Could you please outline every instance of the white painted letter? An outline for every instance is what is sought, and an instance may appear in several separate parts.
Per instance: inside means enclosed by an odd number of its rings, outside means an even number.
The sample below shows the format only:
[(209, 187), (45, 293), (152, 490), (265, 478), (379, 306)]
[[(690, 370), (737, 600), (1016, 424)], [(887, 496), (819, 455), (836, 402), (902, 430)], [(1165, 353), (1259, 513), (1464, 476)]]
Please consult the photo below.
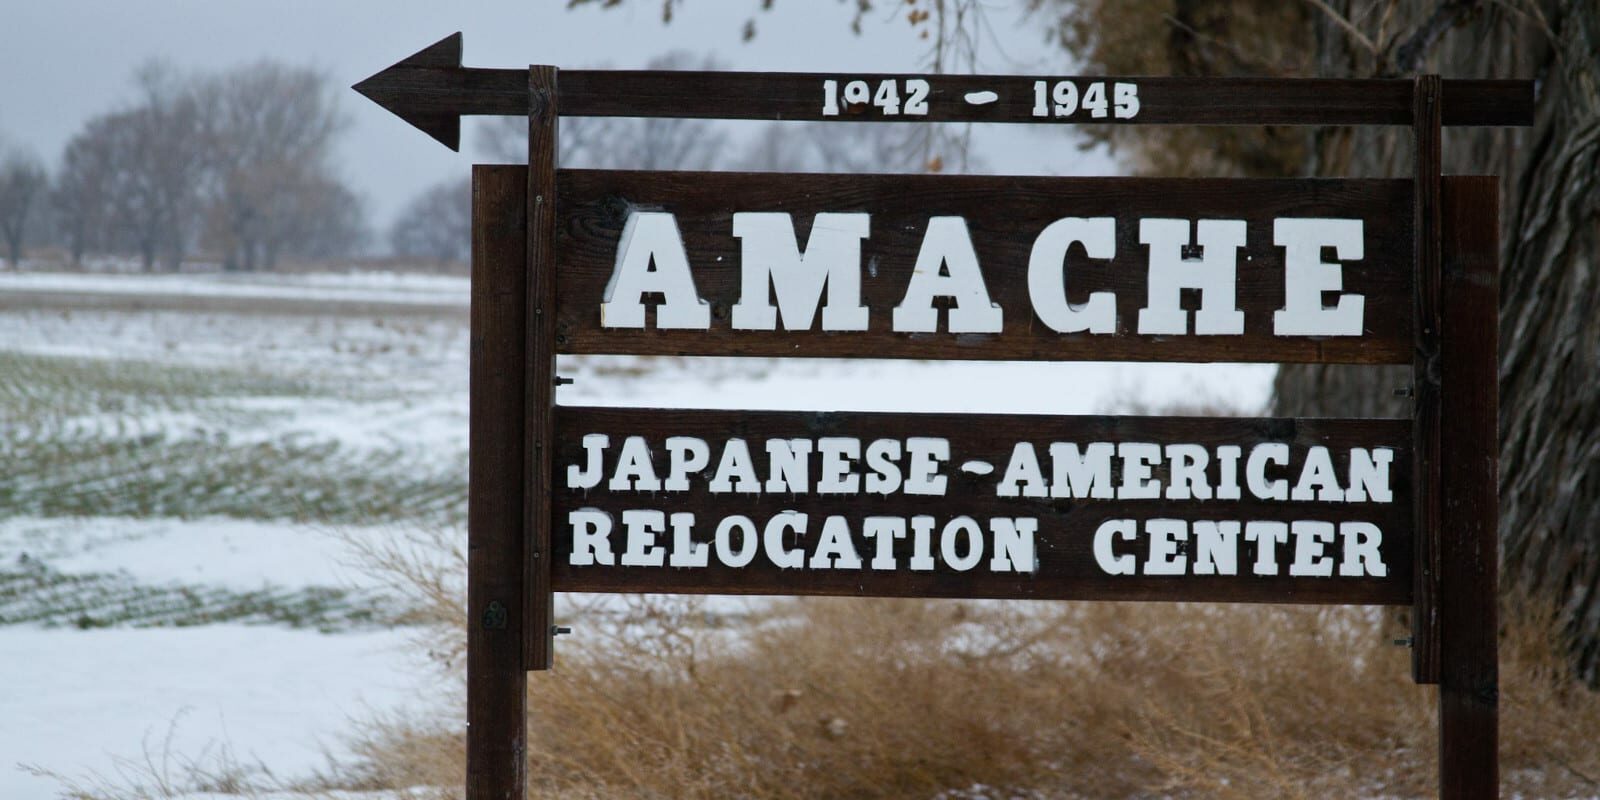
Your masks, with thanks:
[(1116, 448), (1110, 443), (1092, 443), (1084, 447), (1081, 454), (1077, 443), (1051, 443), (1049, 450), (1052, 466), (1051, 496), (1057, 498), (1063, 497), (1108, 499), (1114, 496), (1111, 480), (1111, 460)]
[(1189, 332), (1188, 313), (1180, 306), (1181, 289), (1195, 289), (1201, 293), (1200, 308), (1195, 315), (1194, 334), (1242, 334), (1244, 330), (1244, 313), (1236, 307), (1237, 250), (1246, 243), (1246, 223), (1242, 220), (1199, 220), (1198, 225), (1198, 244), (1203, 249), (1199, 259), (1183, 259), (1182, 249), (1190, 243), (1190, 221), (1183, 219), (1141, 219), (1140, 224), (1140, 242), (1149, 246), (1147, 302), (1138, 317), (1138, 333), (1143, 334), (1185, 334)]
[(911, 437), (906, 440), (908, 459), (907, 476), (904, 485), (904, 492), (909, 495), (943, 495), (946, 489), (947, 478), (939, 474), (940, 464), (949, 459), (949, 441), (942, 438)]
[(567, 471), (567, 480), (568, 488), (577, 489), (591, 489), (598, 485), (603, 477), (602, 462), (602, 453), (609, 445), (609, 437), (604, 434), (592, 434), (583, 435), (582, 442), (586, 458), (586, 466), (582, 469), (577, 465), (569, 465)]
[[(715, 548), (718, 559), (723, 565), (733, 568), (742, 568), (747, 566), (757, 557), (758, 541), (753, 520), (741, 515), (728, 516), (720, 521), (714, 535)], [(740, 547), (736, 552), (732, 547), (732, 535), (736, 529), (740, 536)]]
[(888, 495), (900, 489), (902, 481), (902, 472), (897, 462), (902, 453), (900, 442), (894, 439), (881, 439), (871, 442), (866, 451), (866, 461), (872, 472), (865, 477), (865, 490), (869, 493)]
[(1251, 521), (1246, 523), (1244, 530), (1244, 538), (1248, 541), (1256, 543), (1257, 547), (1256, 559), (1253, 568), (1253, 574), (1266, 576), (1277, 575), (1278, 569), (1276, 546), (1288, 541), (1288, 527), (1286, 523), (1274, 521)]
[(1209, 500), (1213, 494), (1207, 479), (1206, 470), (1209, 461), (1209, 452), (1204, 446), (1193, 444), (1172, 444), (1165, 447), (1165, 453), (1169, 462), (1170, 478), (1164, 497), (1173, 500)]
[(991, 302), (964, 218), (937, 215), (930, 218), (914, 269), (901, 304), (892, 313), (893, 331), (937, 333), (938, 311), (932, 306), (935, 296), (953, 297), (955, 305), (948, 311), (948, 328), (950, 333), (997, 333), (1002, 330), (1003, 310)]
[(1035, 536), (1038, 526), (1036, 517), (990, 518), (990, 528), (994, 545), (990, 568), (991, 572), (1004, 572), (1008, 571), (1032, 573), (1036, 571), (1036, 561)]
[(875, 570), (893, 570), (897, 568), (897, 562), (893, 554), (894, 540), (906, 537), (906, 520), (902, 517), (886, 517), (874, 516), (865, 518), (863, 522), (863, 534), (875, 540), (875, 554), (870, 567)]
[(1135, 521), (1130, 519), (1114, 519), (1104, 521), (1096, 530), (1093, 543), (1093, 552), (1098, 566), (1108, 575), (1135, 575), (1136, 563), (1135, 557), (1130, 554), (1114, 555), (1112, 548), (1112, 536), (1115, 535), (1126, 541), (1132, 541), (1136, 539)]
[(673, 546), (668, 562), (671, 567), (705, 567), (709, 562), (709, 545), (704, 542), (693, 542), (690, 537), (695, 521), (695, 515), (690, 512), (676, 512), (670, 515), (669, 521), (673, 534)]
[(1285, 248), (1285, 306), (1274, 312), (1274, 334), (1280, 336), (1359, 336), (1363, 333), (1364, 295), (1351, 293), (1340, 294), (1334, 307), (1323, 306), (1324, 293), (1342, 290), (1342, 265), (1322, 261), (1322, 248), (1332, 246), (1339, 260), (1361, 260), (1364, 256), (1363, 221), (1358, 219), (1281, 218), (1274, 220), (1274, 244)]
[(1344, 522), (1339, 525), (1340, 534), (1343, 539), (1343, 558), (1338, 571), (1341, 576), (1358, 577), (1365, 575), (1384, 577), (1388, 574), (1379, 549), (1382, 542), (1382, 532), (1377, 526), (1366, 522)]
[(1295, 538), (1295, 554), (1289, 570), (1291, 576), (1325, 577), (1333, 574), (1333, 560), (1324, 551), (1324, 546), (1332, 542), (1335, 535), (1335, 525), (1329, 522), (1298, 520), (1291, 523), (1291, 531)]
[(667, 439), (665, 444), (669, 454), (669, 474), (663, 487), (667, 491), (681, 492), (689, 489), (688, 475), (704, 469), (709, 463), (709, 449), (706, 442), (700, 438), (675, 436)]
[(1195, 553), (1193, 563), (1193, 573), (1197, 575), (1237, 575), (1237, 559), (1238, 539), (1241, 527), (1239, 521), (1194, 521), (1193, 528), (1195, 543)]
[(767, 523), (763, 532), (763, 546), (768, 559), (775, 565), (782, 569), (802, 568), (805, 563), (804, 550), (798, 547), (786, 550), (783, 543), (783, 534), (786, 529), (792, 529), (796, 534), (796, 538), (805, 533), (808, 520), (808, 514), (787, 510), (775, 514)]
[[(946, 564), (958, 571), (969, 571), (981, 561), (984, 548), (981, 530), (977, 522), (968, 516), (958, 516), (946, 523), (941, 533), (941, 554)], [(957, 537), (964, 533), (967, 539), (966, 554), (958, 553)]]
[(1083, 306), (1075, 306), (1067, 301), (1065, 257), (1073, 242), (1082, 242), (1089, 258), (1108, 259), (1115, 257), (1115, 219), (1111, 217), (1067, 217), (1051, 223), (1036, 238), (1031, 252), (1028, 270), (1029, 298), (1035, 314), (1050, 329), (1064, 333), (1088, 332), (1096, 334), (1114, 334), (1116, 325), (1115, 293), (1110, 292), (1092, 292)]
[(852, 461), (860, 457), (860, 440), (853, 437), (824, 437), (817, 440), (817, 449), (821, 460), (816, 490), (820, 494), (856, 494), (859, 490), (861, 477), (852, 470)]
[(1018, 442), (1015, 446), (1004, 475), (995, 490), (998, 497), (1045, 497), (1049, 493), (1033, 445), (1028, 442)]
[(656, 310), (656, 326), (661, 329), (708, 329), (710, 322), (710, 306), (697, 295), (675, 216), (665, 212), (631, 212), (623, 228), (613, 273), (604, 292), (601, 308), (601, 325), (607, 328), (645, 328), (646, 317), (643, 294), (661, 293), (665, 301)]
[(755, 473), (747, 444), (742, 438), (731, 438), (725, 443), (718, 467), (709, 485), (709, 491), (713, 493), (725, 493), (734, 492), (757, 495), (760, 491), (760, 482)]
[(665, 514), (658, 510), (638, 510), (630, 509), (622, 511), (622, 519), (626, 534), (626, 547), (621, 559), (622, 566), (662, 566), (665, 559), (665, 551), (655, 540), (665, 529)]
[(1144, 575), (1184, 575), (1187, 565), (1187, 557), (1179, 553), (1178, 544), (1188, 539), (1189, 531), (1187, 522), (1175, 519), (1154, 518), (1146, 521), (1145, 529), (1149, 538), (1148, 553), (1144, 568)]
[(1345, 493), (1338, 483), (1329, 451), (1325, 446), (1314, 446), (1309, 449), (1301, 470), (1300, 477), (1289, 498), (1295, 501), (1309, 501), (1314, 499), (1322, 501), (1341, 502), (1345, 500)]
[(1257, 498), (1265, 500), (1283, 500), (1288, 498), (1288, 482), (1284, 479), (1269, 481), (1265, 477), (1266, 463), (1271, 462), (1281, 466), (1287, 463), (1290, 451), (1287, 444), (1274, 442), (1260, 443), (1252, 449), (1246, 465), (1247, 486)]
[(609, 566), (614, 564), (614, 556), (608, 543), (613, 524), (612, 518), (608, 513), (591, 508), (569, 511), (568, 518), (573, 537), (572, 551), (569, 555), (569, 566), (589, 566), (597, 563)]
[(834, 515), (826, 518), (815, 549), (809, 563), (810, 569), (861, 569), (862, 562), (855, 548), (847, 521), (843, 516)]
[(649, 446), (643, 436), (630, 436), (625, 439), (614, 475), (608, 485), (611, 491), (630, 491), (652, 492), (661, 490), (661, 483), (653, 468)]
[[(741, 298), (731, 309), (732, 328), (748, 330), (775, 330), (780, 313), (786, 330), (810, 330), (825, 285), (829, 294), (822, 315), (823, 331), (860, 331), (868, 328), (868, 310), (860, 301), (861, 241), (869, 236), (869, 215), (864, 213), (820, 213), (815, 216), (805, 252), (800, 251), (790, 213), (737, 212), (733, 214), (733, 234), (741, 240)], [(776, 309), (770, 301), (768, 284), (778, 300)]]
[(1123, 460), (1123, 480), (1118, 493), (1118, 499), (1155, 499), (1161, 496), (1161, 481), (1151, 478), (1151, 469), (1154, 463), (1161, 458), (1161, 446), (1150, 443), (1125, 442), (1118, 445), (1118, 454)]
[(1346, 494), (1347, 502), (1369, 502), (1390, 503), (1393, 499), (1389, 483), (1389, 466), (1393, 459), (1393, 450), (1389, 448), (1376, 448), (1370, 451), (1364, 448), (1351, 448), (1348, 479), (1349, 487)]
[(809, 493), (809, 455), (812, 449), (811, 439), (773, 439), (766, 442), (769, 460), (769, 476), (764, 490), (769, 493), (789, 492), (796, 494)]

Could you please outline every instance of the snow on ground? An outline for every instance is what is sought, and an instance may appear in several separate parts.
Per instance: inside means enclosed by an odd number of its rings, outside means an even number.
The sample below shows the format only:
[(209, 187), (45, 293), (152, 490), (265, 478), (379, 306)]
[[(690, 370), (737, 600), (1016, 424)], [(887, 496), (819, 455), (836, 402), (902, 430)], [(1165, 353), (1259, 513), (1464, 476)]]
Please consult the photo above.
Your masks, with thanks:
[(120, 573), (145, 583), (202, 583), (248, 592), (268, 585), (285, 588), (326, 587), (370, 587), (373, 581), (362, 568), (351, 542), (379, 542), (397, 533), (389, 526), (330, 526), (222, 518), (180, 519), (115, 517), (59, 518), (20, 517), (0, 520), (0, 554), (41, 560), (58, 570), (74, 573)]
[(558, 402), (570, 405), (637, 406), (680, 408), (1018, 413), (1027, 414), (1158, 413), (1169, 407), (1196, 412), (1207, 407), (1251, 415), (1265, 409), (1275, 369), (1272, 365), (1204, 364), (941, 362), (811, 359), (771, 360), (704, 358), (670, 359), (648, 367), (633, 357), (591, 357), (561, 361), (557, 371), (576, 381), (558, 392)]
[(114, 778), (120, 759), (143, 764), (147, 747), (158, 764), (164, 753), (178, 760), (226, 745), (240, 762), (268, 764), (279, 775), (303, 775), (325, 764), (324, 751), (340, 752), (342, 736), (358, 721), (375, 715), (426, 711), (437, 690), (428, 686), (433, 675), (407, 641), (409, 630), (331, 634), (256, 626), (212, 625), (184, 628), (75, 630), (11, 627), (0, 631), (0, 778), (0, 796), (12, 800), (41, 800), (56, 796), (57, 782), (19, 769), (25, 764), (47, 767), (81, 779), (89, 769)]
[(243, 273), (126, 275), (120, 274), (56, 272), (0, 272), (0, 292), (25, 291), (99, 295), (157, 295), (177, 297), (241, 297), (320, 301), (352, 301), (403, 304), (467, 306), (470, 282), (466, 277), (377, 272), (309, 274)]

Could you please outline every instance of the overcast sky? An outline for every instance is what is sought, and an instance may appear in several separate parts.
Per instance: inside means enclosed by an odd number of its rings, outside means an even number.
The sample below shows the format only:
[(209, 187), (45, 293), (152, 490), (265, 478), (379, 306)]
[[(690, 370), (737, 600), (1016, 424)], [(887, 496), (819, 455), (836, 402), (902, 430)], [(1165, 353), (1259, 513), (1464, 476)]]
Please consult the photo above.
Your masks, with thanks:
[[(849, 32), (854, 0), (776, 0), (772, 12), (758, 12), (759, 0), (686, 0), (669, 26), (661, 24), (660, 0), (631, 0), (618, 9), (566, 8), (566, 0), (478, 0), (456, 3), (416, 0), (16, 0), (4, 10), (4, 42), (0, 49), (0, 139), (26, 146), (53, 166), (65, 142), (89, 116), (109, 109), (129, 96), (133, 68), (156, 55), (186, 69), (214, 70), (267, 57), (322, 68), (343, 88), (453, 32), (464, 31), (466, 65), (508, 68), (543, 62), (563, 67), (641, 68), (651, 57), (674, 49), (714, 56), (733, 70), (915, 72), (923, 66), (927, 49), (904, 19), (905, 5), (888, 1), (866, 18), (860, 37)], [(437, 181), (466, 174), (475, 154), (472, 122), (463, 127), (463, 153), (452, 152), (351, 91), (341, 105), (352, 123), (340, 146), (339, 171), (366, 202), (380, 231), (414, 193)], [(975, 148), (993, 172), (1035, 174), (1105, 174), (1114, 168), (1102, 153), (1081, 154), (1059, 128), (986, 126), (975, 135)], [(1038, 20), (1025, 20), (1016, 3), (992, 2), (995, 38), (983, 43), (981, 71), (999, 73), (1061, 73), (1067, 71), (1064, 54), (1045, 43)], [(741, 42), (742, 25), (754, 14), (759, 32), (754, 42)]]

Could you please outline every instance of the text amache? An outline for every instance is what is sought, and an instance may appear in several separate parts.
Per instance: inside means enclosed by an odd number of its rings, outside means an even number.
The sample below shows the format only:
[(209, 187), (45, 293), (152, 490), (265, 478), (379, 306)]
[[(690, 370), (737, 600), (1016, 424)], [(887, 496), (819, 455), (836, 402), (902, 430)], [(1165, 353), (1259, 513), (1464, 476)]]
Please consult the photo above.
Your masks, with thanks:
[[(819, 315), (822, 332), (868, 331), (872, 310), (862, 303), (863, 243), (871, 237), (872, 221), (868, 213), (817, 213), (804, 244), (798, 240), (793, 216), (787, 213), (733, 212), (731, 234), (740, 241), (740, 296), (727, 320), (735, 331), (813, 330)], [(1144, 218), (1120, 223), (1133, 225), (1147, 261), (1146, 298), (1130, 328), (1139, 335), (1244, 335), (1246, 315), (1237, 305), (1237, 273), (1249, 226), (1241, 219)], [(1272, 219), (1272, 244), (1283, 251), (1283, 297), (1270, 325), (1274, 336), (1356, 337), (1364, 334), (1365, 296), (1343, 290), (1342, 263), (1365, 258), (1365, 226), (1361, 219), (1288, 217)], [(603, 328), (647, 328), (647, 300), (655, 298), (654, 327), (661, 329), (710, 329), (712, 308), (696, 291), (691, 260), (674, 214), (667, 211), (631, 211), (618, 241), (614, 267), (599, 310)], [(965, 217), (929, 216), (900, 304), (889, 310), (892, 331), (913, 334), (940, 333), (941, 308), (946, 308), (943, 333), (998, 334), (1012, 310), (992, 302)], [(1117, 219), (1112, 217), (1062, 217), (1045, 226), (1034, 239), (1026, 267), (1031, 316), (1056, 333), (1113, 335), (1120, 331), (1115, 292), (1091, 291), (1084, 303), (1068, 302), (1067, 277), (1074, 259), (1108, 260), (1117, 257)], [(1185, 291), (1199, 294), (1198, 308), (1190, 312), (1182, 300)]]

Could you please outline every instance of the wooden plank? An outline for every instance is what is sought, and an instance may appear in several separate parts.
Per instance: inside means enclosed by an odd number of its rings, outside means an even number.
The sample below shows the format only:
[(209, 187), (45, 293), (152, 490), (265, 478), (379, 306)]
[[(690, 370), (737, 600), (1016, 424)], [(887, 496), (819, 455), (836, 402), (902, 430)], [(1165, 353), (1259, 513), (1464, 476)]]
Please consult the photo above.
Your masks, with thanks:
[[(839, 413), (574, 408), (558, 406), (556, 467), (563, 472), (553, 507), (557, 528), (552, 576), (557, 591), (1260, 602), (1402, 604), (1410, 602), (1410, 426), (1408, 420), (1365, 420)], [(1091, 443), (1194, 444), (1216, 454), (1206, 468), (1210, 486), (1223, 486), (1221, 445), (1242, 445), (1235, 481), (1246, 487), (1251, 447), (1264, 442), (1286, 443), (1289, 460), (1264, 474), (1295, 486), (1311, 447), (1327, 447), (1335, 473), (1346, 476), (1352, 448), (1391, 448), (1390, 502), (1259, 500), (1246, 488), (1242, 500), (1154, 499), (999, 496), (998, 490), (1017, 442), (1032, 443), (1046, 482), (1055, 474), (1049, 450), (1052, 442), (1073, 442), (1085, 452)], [(1276, 546), (1277, 568), (1267, 576), (1255, 575), (1255, 545), (1244, 541), (1237, 549), (1237, 575), (1145, 575), (1147, 537), (1117, 545), (1140, 559), (1136, 575), (1108, 575), (1092, 551), (1097, 530), (1106, 519), (1204, 520), (1370, 522), (1380, 530), (1384, 575), (1309, 577), (1283, 574), (1296, 556), (1294, 541)], [(763, 535), (768, 522), (788, 511), (808, 514), (807, 534), (782, 533), (785, 549), (797, 546), (814, 557), (830, 515), (841, 515), (863, 564), (853, 568), (780, 568), (763, 543), (749, 565), (735, 568), (713, 554), (703, 567), (624, 565), (629, 510), (695, 515), (688, 541), (712, 542), (719, 522), (735, 515), (747, 516)], [(953, 569), (941, 549), (942, 525), (959, 516), (971, 517), (988, 537), (994, 518), (1037, 520), (1037, 570), (995, 570), (990, 560), (999, 549), (991, 539), (981, 563), (966, 571)], [(757, 481), (773, 476), (766, 441), (796, 438), (812, 440), (803, 493), (763, 484), (760, 495), (710, 490), (729, 438), (744, 440)], [(932, 468), (946, 483), (932, 494), (868, 493), (870, 443), (884, 438), (902, 443), (896, 462), (904, 478), (912, 475), (911, 441), (915, 437), (944, 439), (949, 453)], [(657, 479), (672, 477), (667, 437), (691, 437), (708, 443), (706, 468), (688, 473), (681, 491), (611, 484), (629, 436), (648, 448)], [(911, 569), (916, 536), (893, 540), (893, 569), (872, 568), (878, 541), (863, 530), (867, 517), (934, 517), (930, 570)], [(824, 492), (822, 440), (859, 439), (852, 469), (862, 476), (856, 492)], [(612, 565), (583, 563), (594, 550), (576, 547), (573, 528), (594, 511), (609, 517)], [(591, 471), (583, 437), (598, 433), (608, 438), (597, 483), (584, 478)], [(1157, 460), (1150, 475), (1164, 487), (1172, 484), (1170, 463)], [(1123, 486), (1125, 462), (1113, 455), (1108, 486)], [(663, 530), (657, 543), (676, 551), (676, 532)]]
[(552, 666), (554, 625), (549, 559), (550, 543), (551, 447), (555, 381), (554, 308), (555, 284), (555, 181), (557, 154), (557, 74), (555, 68), (535, 66), (529, 68), (529, 167), (526, 177), (527, 238), (526, 395), (526, 469), (528, 493), (525, 500), (527, 543), (526, 611), (528, 621), (525, 661), (528, 670), (547, 670)]
[(1451, 177), (1444, 178), (1441, 195), (1443, 284), (1441, 487), (1443, 540), (1440, 555), (1440, 772), (1442, 798), (1494, 798), (1498, 788), (1497, 737), (1498, 441), (1498, 180), (1493, 177)]
[(1440, 453), (1441, 398), (1440, 391), (1441, 282), (1439, 193), (1441, 168), (1440, 81), (1436, 75), (1415, 78), (1416, 124), (1413, 129), (1416, 196), (1414, 233), (1416, 237), (1413, 378), (1415, 456), (1418, 493), (1416, 508), (1417, 554), (1415, 561), (1412, 648), (1413, 676), (1418, 683), (1431, 684), (1439, 681), (1439, 559), (1441, 530), (1439, 485), (1441, 464)]
[[(569, 70), (563, 78), (561, 113), (570, 116), (680, 117), (759, 120), (987, 122), (1075, 124), (1298, 125), (1411, 125), (1410, 81), (1402, 79), (1320, 79), (971, 75)], [(461, 65), (462, 37), (457, 32), (352, 87), (451, 148), (458, 149), (460, 116), (527, 114), (524, 70), (466, 68)], [(1500, 80), (1446, 81), (1444, 125), (1530, 125), (1535, 91), (1532, 81)], [(1070, 111), (1058, 113), (1054, 87), (1066, 81), (1072, 85)], [(853, 82), (859, 82), (873, 102), (849, 102)], [(826, 103), (830, 81), (837, 103)], [(892, 87), (895, 100), (889, 103), (885, 86)], [(1040, 103), (1040, 83), (1049, 102)]]
[(523, 453), (525, 305), (525, 237), (504, 235), (525, 225), (524, 172), (473, 168), (473, 223), (469, 445), (468, 551), (467, 758), (466, 795), (469, 800), (504, 800), (523, 797), (526, 762), (525, 706), (526, 679), (523, 667)]
[[(676, 355), (808, 356), (943, 359), (1408, 363), (1412, 354), (1410, 262), (1414, 244), (1409, 180), (1312, 180), (1168, 179), (717, 173), (562, 170), (558, 174), (558, 347), (562, 352)], [(808, 332), (782, 329), (807, 323), (782, 320), (777, 331), (734, 330), (731, 309), (741, 298), (741, 240), (732, 236), (735, 211), (790, 213), (798, 246), (807, 247), (817, 213), (856, 212), (870, 214), (870, 236), (860, 243), (861, 300), (870, 314), (866, 332), (820, 331), (820, 314), (812, 316)], [(1137, 334), (1139, 311), (1146, 303), (1149, 247), (1139, 241), (1141, 218), (1244, 220), (1247, 240), (1237, 257), (1237, 306), (1244, 314), (1243, 335)], [(1274, 219), (1342, 217), (1363, 220), (1364, 257), (1343, 262), (1343, 291), (1365, 295), (1362, 336), (1274, 336), (1274, 313), (1285, 306), (1284, 248), (1274, 244)], [(710, 307), (709, 330), (664, 330), (604, 327), (600, 308), (618, 262), (619, 244), (635, 211), (671, 211), (682, 236), (696, 291)], [(892, 331), (893, 310), (904, 299), (931, 217), (963, 217), (991, 300), (1003, 309), (1003, 331), (998, 334), (948, 334), (948, 313), (940, 313), (939, 334)], [(1048, 225), (1063, 217), (1115, 217), (1115, 257), (1087, 258), (1080, 243), (1067, 252), (1067, 300), (1083, 304), (1093, 290), (1116, 293), (1116, 334), (1059, 333), (1040, 321), (1030, 300), (1029, 263), (1035, 240)]]
[[(1412, 122), (1409, 79), (1312, 79), (883, 74), (747, 73), (696, 71), (574, 71), (565, 73), (563, 112), (575, 116), (642, 116), (784, 120), (902, 122), (906, 121), (1182, 125), (1407, 125)], [(1532, 124), (1533, 93), (1531, 81), (1448, 81), (1449, 125)], [(827, 81), (833, 81), (841, 93), (849, 82), (861, 80), (875, 97), (879, 86), (889, 81), (902, 98), (900, 113), (890, 114), (871, 102), (841, 106), (835, 115), (824, 111)], [(1097, 83), (1111, 100), (1118, 84), (1137, 88), (1138, 111), (1130, 116), (1119, 116), (1113, 101), (1100, 116), (1081, 101)], [(1063, 80), (1073, 84), (1079, 100), (1073, 113), (1057, 116), (1052, 96), (1048, 115), (1040, 115), (1036, 84), (1044, 82), (1048, 98)], [(908, 115), (904, 106), (907, 81), (925, 81), (929, 88), (926, 114)], [(967, 101), (968, 93), (993, 92), (995, 99), (982, 105)]]

